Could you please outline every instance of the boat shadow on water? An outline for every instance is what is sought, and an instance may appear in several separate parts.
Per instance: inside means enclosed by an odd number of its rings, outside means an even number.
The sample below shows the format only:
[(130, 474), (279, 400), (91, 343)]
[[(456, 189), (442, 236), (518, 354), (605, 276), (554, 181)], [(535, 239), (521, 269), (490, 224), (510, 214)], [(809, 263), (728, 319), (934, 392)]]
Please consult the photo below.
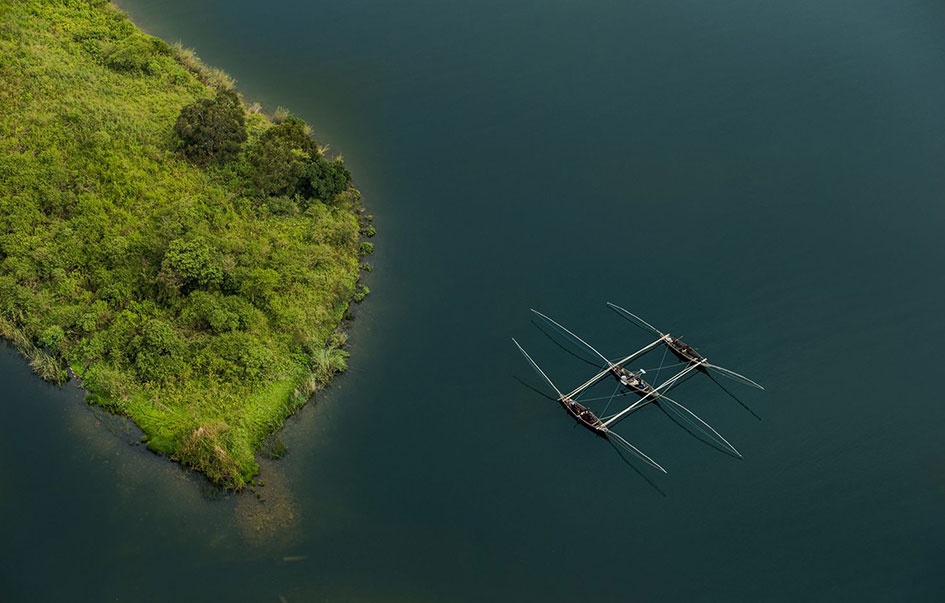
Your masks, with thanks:
[[(667, 410), (665, 406), (656, 402), (661, 412), (700, 442), (713, 450), (730, 457), (738, 458), (737, 455), (719, 444), (695, 424), (681, 416)], [(631, 458), (610, 438), (604, 438), (617, 453), (620, 459), (638, 475), (662, 497), (667, 497), (666, 493), (650, 478), (638, 468)], [(541, 389), (518, 376), (513, 376), (514, 380), (524, 387), (546, 399), (557, 402), (558, 400)], [(713, 377), (709, 375), (712, 380), (757, 419), (762, 419)], [(573, 428), (579, 427), (579, 423), (574, 423)], [(691, 374), (685, 377), (682, 381), (688, 380)]]
[(713, 375), (707, 372), (705, 374), (720, 388), (730, 397), (733, 399), (757, 420), (762, 421), (763, 419), (746, 404), (726, 387)]
[[(597, 369), (603, 368), (600, 362), (594, 362), (576, 352), (570, 347), (561, 342), (563, 334), (559, 332), (557, 337), (552, 333), (550, 328), (545, 323), (531, 319), (530, 323), (534, 326), (555, 345), (570, 355)], [(570, 343), (575, 343), (567, 340)]]
[(667, 408), (657, 402), (656, 405), (666, 416), (680, 427), (694, 437), (697, 441), (711, 449), (728, 457), (735, 458), (740, 458), (730, 450), (720, 445), (710, 436), (703, 431), (697, 426), (683, 420), (678, 416), (667, 410)]
[(610, 439), (606, 437), (606, 440), (611, 447), (615, 450), (619, 458), (642, 479), (646, 483), (662, 497), (667, 498), (667, 494), (652, 480), (647, 476), (633, 463), (631, 458), (628, 458), (624, 451)]
[(554, 402), (557, 402), (557, 399), (538, 388), (532, 385), (523, 379), (517, 376), (513, 376), (514, 380), (518, 382), (521, 385), (540, 395), (545, 398)]

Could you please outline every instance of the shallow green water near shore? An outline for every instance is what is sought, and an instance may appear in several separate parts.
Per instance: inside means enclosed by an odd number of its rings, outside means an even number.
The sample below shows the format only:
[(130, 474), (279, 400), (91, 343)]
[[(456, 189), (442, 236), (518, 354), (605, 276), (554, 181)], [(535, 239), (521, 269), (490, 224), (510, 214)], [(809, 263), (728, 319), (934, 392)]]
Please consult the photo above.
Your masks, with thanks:
[[(221, 498), (204, 492), (202, 482), (142, 449), (132, 428), (81, 404), (81, 392), (41, 384), (11, 350), (0, 352), (0, 376), (8, 388), (0, 406), (0, 585), (9, 600), (330, 600), (459, 601), (940, 599), (945, 593), (945, 454), (937, 345), (945, 336), (942, 228), (945, 222), (945, 28), (936, 2), (797, 2), (765, 7), (753, 2), (535, 2), (275, 3), (124, 0), (121, 4), (150, 33), (194, 47), (207, 62), (231, 72), (247, 99), (288, 107), (316, 126), (317, 136), (345, 155), (378, 228), (370, 299), (356, 311), (350, 371), (284, 430), (289, 456), (263, 467), (265, 505), (248, 496)], [(762, 381), (766, 394), (726, 384), (741, 404), (705, 378), (689, 380), (676, 393), (746, 455), (737, 461), (698, 442), (652, 407), (620, 425), (619, 431), (669, 469), (667, 476), (629, 465), (529, 387), (540, 385), (508, 340), (513, 335), (563, 384), (577, 383), (592, 369), (561, 350), (530, 324), (529, 306), (557, 317), (613, 356), (644, 345), (648, 337), (604, 308), (606, 299), (626, 305), (665, 329), (684, 335), (711, 359)]]

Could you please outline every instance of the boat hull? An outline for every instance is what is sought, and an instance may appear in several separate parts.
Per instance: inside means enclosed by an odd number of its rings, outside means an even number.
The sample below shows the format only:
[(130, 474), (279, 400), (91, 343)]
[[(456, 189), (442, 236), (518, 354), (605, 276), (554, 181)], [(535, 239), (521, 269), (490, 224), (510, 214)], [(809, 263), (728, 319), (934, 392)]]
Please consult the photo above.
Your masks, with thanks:
[(626, 381), (622, 378), (623, 374), (630, 374), (629, 372), (623, 373), (619, 367), (615, 367), (611, 372), (611, 373), (625, 389), (641, 397), (645, 397), (655, 392), (653, 387), (637, 376), (636, 377), (637, 383), (635, 384), (630, 381)]
[[(700, 362), (706, 360), (703, 356), (686, 344), (679, 345), (675, 340), (673, 343), (667, 343), (669, 350), (680, 360), (686, 362)], [(704, 371), (704, 368), (700, 365), (699, 369)]]
[(577, 423), (600, 437), (606, 437), (607, 429), (596, 415), (589, 409), (576, 401), (566, 400), (559, 400), (559, 402), (566, 412), (574, 418)]

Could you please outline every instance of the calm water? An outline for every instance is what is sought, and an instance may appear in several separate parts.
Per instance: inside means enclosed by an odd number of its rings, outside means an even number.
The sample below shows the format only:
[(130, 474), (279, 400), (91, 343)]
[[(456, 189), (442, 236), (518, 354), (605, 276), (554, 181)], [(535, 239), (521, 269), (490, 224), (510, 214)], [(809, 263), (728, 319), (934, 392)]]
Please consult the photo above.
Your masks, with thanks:
[[(137, 446), (135, 429), (87, 408), (75, 388), (57, 389), (36, 380), (12, 350), (0, 351), (6, 394), (0, 406), (0, 582), (7, 600), (212, 600), (292, 601), (871, 600), (940, 600), (945, 594), (945, 408), (941, 393), (945, 246), (945, 22), (940, 1), (544, 1), (379, 2), (121, 0), (120, 4), (151, 33), (195, 47), (205, 60), (234, 74), (247, 98), (298, 112), (350, 163), (379, 230), (369, 301), (357, 311), (350, 372), (284, 430), (290, 455), (264, 469), (266, 499), (214, 496), (201, 481)], [(608, 445), (579, 429), (555, 404), (527, 387), (540, 385), (508, 340), (515, 335), (561, 384), (576, 384), (591, 370), (533, 328), (527, 308), (543, 308), (614, 356), (647, 343), (647, 336), (603, 307), (607, 299), (633, 308), (658, 326), (683, 334), (713, 360), (751, 375), (769, 387), (764, 393), (727, 383), (738, 402), (705, 378), (689, 380), (675, 395), (711, 422), (746, 455), (741, 462), (707, 447), (649, 407), (618, 429), (669, 469), (668, 475), (626, 465)], [(638, 366), (654, 367), (659, 353)]]

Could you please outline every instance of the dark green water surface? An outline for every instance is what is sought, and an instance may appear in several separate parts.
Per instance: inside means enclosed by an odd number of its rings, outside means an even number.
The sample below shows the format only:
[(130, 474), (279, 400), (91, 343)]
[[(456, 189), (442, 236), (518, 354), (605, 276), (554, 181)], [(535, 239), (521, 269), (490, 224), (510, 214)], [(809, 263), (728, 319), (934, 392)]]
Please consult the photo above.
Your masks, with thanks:
[[(235, 75), (244, 94), (270, 111), (283, 104), (315, 125), (319, 139), (345, 155), (378, 226), (371, 297), (356, 311), (350, 372), (285, 428), (288, 456), (263, 468), (265, 504), (248, 495), (220, 497), (175, 465), (143, 451), (132, 428), (85, 406), (80, 390), (42, 384), (12, 350), (0, 350), (0, 540), (0, 600), (376, 601), (941, 600), (945, 595), (945, 401), (942, 396), (945, 329), (945, 14), (941, 2), (912, 0), (522, 1), (376, 1), (121, 0), (121, 4), (146, 31), (195, 48), (206, 61)], [(555, 403), (528, 388), (541, 386), (508, 340), (517, 337), (562, 385), (575, 385), (594, 370), (555, 345), (530, 323), (529, 306), (548, 311), (614, 357), (648, 343), (648, 336), (605, 308), (607, 299), (631, 307), (659, 327), (684, 335), (711, 359), (757, 378), (767, 393), (725, 383), (741, 404), (703, 376), (684, 383), (674, 395), (712, 423), (746, 456), (739, 461), (700, 443), (651, 406), (620, 425), (619, 431), (669, 469), (668, 475), (622, 461), (610, 446), (574, 425)], [(634, 366), (654, 368), (659, 352)]]

